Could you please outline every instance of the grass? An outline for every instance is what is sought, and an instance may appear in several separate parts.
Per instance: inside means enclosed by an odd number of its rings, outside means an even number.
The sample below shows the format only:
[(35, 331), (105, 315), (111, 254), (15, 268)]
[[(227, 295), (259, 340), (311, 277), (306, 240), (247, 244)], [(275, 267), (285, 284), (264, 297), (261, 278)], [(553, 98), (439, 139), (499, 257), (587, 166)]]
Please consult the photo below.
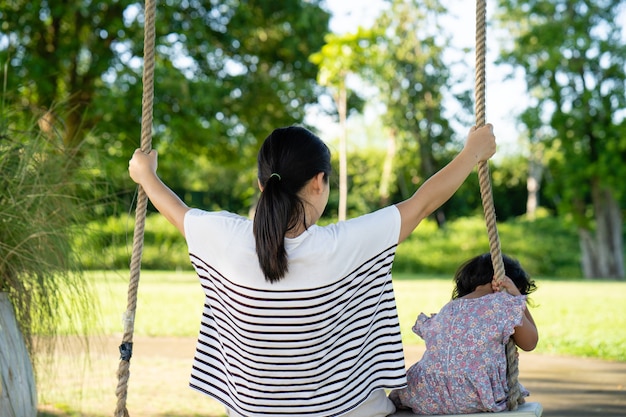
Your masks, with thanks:
[[(131, 369), (127, 406), (132, 417), (158, 417), (163, 416), (192, 417), (201, 416), (224, 417), (223, 409), (217, 402), (186, 388), (203, 301), (203, 294), (194, 273), (188, 270), (177, 272), (161, 272), (143, 271), (140, 281), (134, 334), (136, 338), (150, 337), (150, 344), (136, 343)], [(67, 330), (69, 343), (61, 344), (52, 364), (37, 365), (40, 403), (40, 417), (100, 417), (112, 415), (116, 405), (115, 388), (118, 382), (115, 374), (119, 361), (117, 350), (123, 330), (122, 317), (126, 308), (128, 272), (88, 272), (88, 277), (98, 293), (99, 319), (91, 334), (90, 355), (86, 355), (81, 346), (75, 346), (71, 331)], [(570, 281), (536, 278), (538, 289), (532, 296), (532, 311), (540, 332), (540, 342), (535, 352), (557, 355), (594, 357), (609, 360), (626, 361), (626, 282), (584, 281)], [(430, 277), (396, 273), (394, 283), (404, 343), (408, 345), (422, 345), (421, 339), (410, 331), (419, 312), (436, 312), (449, 299), (452, 287), (451, 277)], [(156, 343), (160, 350), (176, 349), (166, 357), (152, 351)]]
[[(531, 310), (540, 331), (540, 342), (536, 352), (589, 357), (610, 360), (626, 361), (626, 282), (602, 281), (571, 281), (535, 278), (539, 289), (531, 295)], [(140, 279), (138, 301), (134, 333), (141, 336), (195, 337), (197, 333), (203, 300), (203, 294), (194, 273), (190, 271), (168, 272), (143, 271)], [(452, 288), (451, 277), (436, 278), (402, 274), (395, 274), (394, 279), (398, 308), (404, 341), (409, 344), (422, 344), (421, 339), (410, 331), (417, 315), (421, 312), (435, 313), (449, 300)], [(97, 326), (92, 329), (92, 335), (114, 335), (122, 332), (122, 316), (126, 308), (126, 300), (128, 276), (126, 272), (93, 272), (88, 274), (99, 297), (100, 313)]]

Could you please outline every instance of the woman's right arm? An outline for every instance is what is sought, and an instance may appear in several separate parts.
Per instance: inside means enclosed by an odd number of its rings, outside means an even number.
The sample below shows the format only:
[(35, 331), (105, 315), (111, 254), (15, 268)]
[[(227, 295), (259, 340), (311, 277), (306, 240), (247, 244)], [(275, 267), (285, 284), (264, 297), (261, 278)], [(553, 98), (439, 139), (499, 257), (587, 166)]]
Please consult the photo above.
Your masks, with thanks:
[(152, 203), (159, 212), (184, 235), (184, 217), (189, 208), (174, 192), (161, 181), (156, 172), (158, 163), (158, 156), (156, 150), (152, 150), (146, 154), (138, 148), (134, 153), (132, 158), (129, 162), (129, 173), (132, 179), (141, 186)]

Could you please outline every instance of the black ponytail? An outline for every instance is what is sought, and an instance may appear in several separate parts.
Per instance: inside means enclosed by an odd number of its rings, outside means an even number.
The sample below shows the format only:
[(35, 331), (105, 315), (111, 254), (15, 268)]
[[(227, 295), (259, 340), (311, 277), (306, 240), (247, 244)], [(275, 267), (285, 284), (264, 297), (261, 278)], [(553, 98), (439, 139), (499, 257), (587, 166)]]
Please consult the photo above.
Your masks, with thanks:
[(259, 263), (267, 281), (276, 282), (283, 278), (288, 271), (288, 262), (284, 244), (285, 234), (303, 223), (306, 228), (304, 203), (297, 194), (311, 178), (323, 171), (326, 181), (330, 174), (330, 152), (327, 146), (313, 133), (301, 127), (292, 126), (276, 129), (266, 138), (258, 154), (258, 179), (263, 189), (257, 205), (253, 227)]

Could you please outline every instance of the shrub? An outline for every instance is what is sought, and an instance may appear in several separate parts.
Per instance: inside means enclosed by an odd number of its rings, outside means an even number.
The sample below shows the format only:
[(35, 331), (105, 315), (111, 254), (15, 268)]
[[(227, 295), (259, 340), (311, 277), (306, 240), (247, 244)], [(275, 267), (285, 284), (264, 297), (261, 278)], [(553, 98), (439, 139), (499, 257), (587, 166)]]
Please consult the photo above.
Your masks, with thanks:
[(71, 245), (73, 235), (80, 232), (81, 216), (85, 208), (72, 192), (77, 188), (73, 175), (77, 169), (66, 154), (56, 146), (54, 139), (40, 134), (33, 124), (29, 126), (22, 122), (17, 113), (1, 115), (0, 124), (0, 229), (0, 290), (7, 293), (14, 307), (17, 321), (32, 358), (35, 353), (32, 335), (37, 334), (55, 336), (61, 320), (69, 319), (75, 330), (90, 324), (93, 317), (95, 308), (87, 282), (81, 277), (77, 254)]
[[(532, 220), (519, 217), (497, 225), (502, 251), (519, 260), (526, 270), (533, 276), (545, 276), (565, 278), (578, 278), (582, 276), (578, 243), (578, 238), (574, 230), (563, 220), (553, 217), (544, 217)], [(416, 230), (398, 249), (393, 271), (405, 273), (419, 273), (451, 275), (464, 261), (481, 253), (490, 252), (486, 226), (483, 217), (468, 217), (448, 222), (443, 229), (438, 229), (434, 221), (426, 220)]]
[[(404, 273), (451, 275), (462, 262), (480, 253), (490, 251), (484, 218), (478, 217), (467, 217), (448, 222), (443, 229), (439, 229), (433, 220), (425, 220), (407, 240), (399, 246), (393, 271)], [(518, 259), (533, 276), (541, 275), (554, 277), (571, 278), (581, 278), (577, 234), (562, 220), (552, 217), (543, 217), (533, 221), (522, 218), (513, 219), (498, 225), (502, 251)], [(129, 265), (132, 248), (134, 219), (127, 214), (90, 223), (89, 232), (81, 237), (81, 246), (89, 249), (83, 256), (83, 266), (87, 269), (126, 269)], [(158, 213), (152, 213), (146, 219), (142, 268), (153, 270), (178, 270), (190, 268), (187, 248), (183, 236)]]

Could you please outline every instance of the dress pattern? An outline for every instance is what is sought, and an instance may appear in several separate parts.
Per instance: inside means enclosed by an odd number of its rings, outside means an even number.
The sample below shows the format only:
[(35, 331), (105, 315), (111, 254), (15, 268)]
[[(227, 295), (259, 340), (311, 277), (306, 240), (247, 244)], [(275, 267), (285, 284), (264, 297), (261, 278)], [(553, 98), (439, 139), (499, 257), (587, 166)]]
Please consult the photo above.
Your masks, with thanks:
[[(513, 296), (502, 292), (471, 299), (460, 298), (451, 301), (443, 307), (439, 313), (430, 316), (420, 313), (412, 330), (426, 341), (426, 350), (421, 360), (410, 367), (407, 373), (408, 387), (392, 391), (389, 398), (400, 408), (410, 408), (415, 414), (462, 414), (478, 412), (494, 412), (506, 410), (507, 387), (505, 346), (515, 327), (521, 325), (526, 303), (526, 295)], [(522, 396), (527, 396), (528, 392), (521, 387)]]

